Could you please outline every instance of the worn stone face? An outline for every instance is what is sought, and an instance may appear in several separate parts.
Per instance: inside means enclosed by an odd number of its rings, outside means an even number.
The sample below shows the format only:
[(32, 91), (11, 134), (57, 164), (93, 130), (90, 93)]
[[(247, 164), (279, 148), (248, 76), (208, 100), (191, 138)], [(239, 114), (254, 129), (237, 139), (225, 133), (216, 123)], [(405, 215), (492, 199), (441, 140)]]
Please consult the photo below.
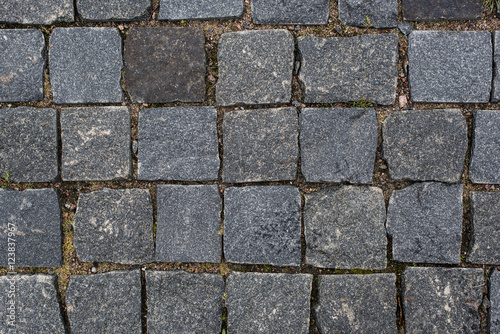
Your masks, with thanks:
[[(46, 64), (46, 50), (44, 37), (41, 31), (33, 29), (2, 29), (0, 32), (0, 65), (0, 102), (22, 102), (39, 101), (43, 99), (44, 91), (44, 71)], [(2, 8), (0, 5), (0, 17)]]
[(28, 0), (16, 1), (2, 0), (0, 3), (0, 22), (37, 25), (50, 25), (59, 22), (70, 22), (74, 21), (74, 15), (73, 0), (46, 0), (42, 1), (38, 0)]
[(243, 15), (244, 7), (244, 0), (186, 0), (182, 1), (174, 0), (160, 0), (159, 20), (168, 20), (172, 21), (185, 20), (194, 20), (198, 19), (202, 20), (213, 19), (225, 19), (238, 18)]
[(81, 193), (78, 202), (78, 206), (74, 219), (74, 244), (80, 262), (109, 262), (125, 264), (142, 264), (154, 261), (153, 222), (153, 206), (148, 190), (144, 189), (105, 189), (87, 193)]
[(403, 274), (403, 308), (405, 316), (405, 332), (410, 333), (479, 333), (480, 327), (480, 320), (478, 310), (483, 299), (484, 277), (483, 269), (477, 268), (429, 268), (407, 267)]
[(391, 114), (383, 123), (383, 154), (388, 165), (390, 177), (394, 181), (430, 181), (459, 182), (462, 174), (468, 142), (466, 121), (460, 110), (450, 110), (404, 111)]
[(121, 71), (123, 66), (122, 53), (122, 39), (117, 28), (82, 27), (74, 28), (55, 28), (51, 35), (49, 56), (51, 85), (55, 104), (100, 103), (119, 103), (123, 101), (123, 92), (121, 86)]
[(491, 34), (487, 31), (413, 31), (409, 37), (408, 55), (409, 65), (409, 83), (411, 99), (415, 102), (434, 103), (487, 103), (490, 98), (492, 71), (492, 49)]
[(57, 111), (54, 109), (41, 109), (26, 107), (11, 108), (0, 109), (0, 177), (4, 178), (8, 177), (9, 181), (16, 182), (50, 182), (58, 180), (59, 176), (58, 167), (58, 145), (57, 122)]
[(378, 126), (376, 112), (371, 108), (366, 109), (350, 108), (346, 109), (314, 108), (307, 108), (301, 110), (300, 119), (301, 170), (306, 182), (345, 182), (371, 184), (373, 175), (378, 136)]
[(448, 20), (467, 20), (480, 19), (482, 15), (482, 0), (402, 0), (403, 18), (410, 21), (425, 21)]
[(217, 110), (212, 107), (176, 107), (172, 108), (157, 108), (141, 110), (139, 118), (139, 135), (138, 178), (142, 180), (169, 180), (192, 181), (204, 181), (217, 180), (220, 162), (218, 150), (217, 121)]
[(338, 4), (339, 10), (339, 19), (345, 24), (350, 26), (382, 28), (392, 28), (397, 26), (398, 20), (398, 5), (397, 0), (339, 0)]
[(474, 114), (473, 140), (471, 154), (471, 162), (469, 170), (469, 175), (470, 179), (473, 183), (494, 184), (500, 184), (500, 111), (496, 110), (482, 110), (480, 111), (474, 111), (473, 116)]
[(291, 98), (291, 90), (292, 74), (294, 66), (294, 41), (291, 33), (285, 30), (278, 29), (274, 30), (245, 31), (222, 34), (218, 45), (218, 60), (219, 78), (216, 89), (216, 98), (218, 106), (245, 105), (254, 105), (278, 103), (289, 103)]
[[(493, 63), (494, 61), (493, 68), (493, 79), (492, 83), (491, 102), (500, 102), (500, 30), (493, 32)], [(498, 6), (498, 10), (500, 10), (500, 6)], [(498, 11), (497, 14), (498, 17)]]
[(312, 25), (320, 25), (328, 23), (329, 11), (329, 0), (291, 0), (287, 1), (275, 0), (252, 0), (251, 3), (252, 19), (255, 24), (289, 24)]
[(222, 275), (210, 274), (196, 274), (179, 271), (169, 272), (147, 270), (146, 275), (146, 284), (148, 308), (148, 315), (147, 319), (148, 333), (195, 333), (199, 332), (216, 333), (221, 333), (223, 310), (224, 280)]
[(310, 299), (313, 275), (307, 274), (280, 274), (232, 272), (227, 279), (226, 298), (228, 329), (228, 333), (298, 333), (307, 334), (309, 329)]
[(254, 186), (250, 187), (233, 187), (225, 189), (224, 212), (224, 253), (226, 261), (234, 263), (265, 264), (280, 266), (299, 266), (301, 262), (301, 200), (298, 188), (287, 186)]
[(429, 182), (430, 183), (417, 183), (400, 190), (394, 191), (389, 201), (387, 216), (387, 231), (392, 240), (393, 261), (425, 263), (445, 263), (452, 264), (460, 262), (460, 256), (463, 206), (462, 201), (463, 186)]
[(206, 63), (204, 43), (205, 37), (202, 29), (189, 27), (177, 28), (153, 27), (155, 28), (131, 28), (124, 45), (124, 59), (125, 65), (124, 76), (127, 89), (133, 101), (140, 103), (193, 102), (203, 102), (205, 98), (205, 81)]
[(67, 312), (72, 333), (101, 333), (106, 332), (141, 333), (141, 274), (140, 269), (128, 271), (113, 271), (101, 274), (89, 275), (71, 275), (66, 294)]
[(319, 301), (314, 310), (317, 325), (321, 333), (356, 333), (365, 334), (379, 333), (383, 334), (398, 333), (396, 322), (397, 299), (396, 294), (396, 280), (394, 274), (372, 274), (368, 275), (319, 275)]
[(88, 0), (77, 0), (76, 6), (77, 6), (78, 13), (83, 21), (132, 21), (147, 20), (151, 14), (151, 0), (102, 0), (98, 1)]
[(299, 80), (304, 93), (304, 102), (309, 103), (326, 103), (345, 102), (365, 100), (382, 105), (391, 105), (395, 102), (397, 78), (398, 44), (397, 34), (371, 34), (352, 37), (343, 37), (323, 38), (308, 36), (298, 38), (298, 46), (301, 57), (301, 66), (299, 74)]
[(490, 300), (491, 304), (490, 315), (490, 333), (496, 333), (500, 332), (500, 273), (494, 269), (492, 275), (490, 279)]

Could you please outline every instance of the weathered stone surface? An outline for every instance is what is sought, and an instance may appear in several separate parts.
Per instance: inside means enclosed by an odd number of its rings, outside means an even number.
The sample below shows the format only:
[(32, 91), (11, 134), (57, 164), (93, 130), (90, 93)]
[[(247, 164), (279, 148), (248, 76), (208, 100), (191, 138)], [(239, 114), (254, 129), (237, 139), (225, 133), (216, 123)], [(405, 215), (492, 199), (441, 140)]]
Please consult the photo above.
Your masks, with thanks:
[(222, 34), (218, 46), (218, 60), (219, 78), (216, 89), (216, 98), (218, 106), (271, 104), (274, 103), (289, 103), (291, 99), (291, 92), (292, 74), (294, 66), (294, 41), (291, 33), (285, 30), (278, 29), (274, 30), (245, 31)]
[(151, 14), (151, 0), (102, 0), (98, 1), (88, 0), (77, 0), (76, 4), (78, 12), (83, 21), (130, 21), (147, 20)]
[(155, 28), (132, 28), (125, 41), (124, 52), (125, 69), (124, 74), (127, 90), (134, 102), (162, 103), (169, 102), (203, 102), (205, 98), (205, 74), (206, 70), (205, 37), (202, 29), (189, 27), (179, 28), (153, 27)]
[(218, 150), (217, 121), (217, 110), (212, 107), (176, 107), (172, 108), (164, 108), (142, 109), (139, 117), (138, 168), (138, 178), (142, 180), (168, 180), (191, 181), (202, 181), (217, 180), (220, 162)]
[(301, 170), (306, 182), (345, 182), (371, 184), (374, 167), (378, 136), (378, 124), (375, 110), (371, 108), (367, 109), (350, 108), (348, 109), (313, 108), (302, 110), (300, 116), (300, 137), (301, 159)]
[(109, 262), (127, 264), (142, 264), (154, 261), (153, 222), (153, 206), (148, 190), (144, 189), (105, 189), (87, 193), (81, 193), (78, 202), (78, 207), (74, 219), (74, 245), (80, 262)]
[(471, 162), (469, 170), (469, 178), (473, 183), (494, 184), (500, 184), (500, 110), (482, 110), (480, 111), (474, 111), (473, 143), (471, 153)]
[(383, 124), (383, 153), (388, 165), (390, 177), (395, 181), (404, 181), (408, 180), (419, 181), (430, 181), (459, 182), (463, 171), (465, 158), (468, 142), (466, 121), (460, 110), (449, 110), (404, 111), (390, 114)]
[[(493, 33), (493, 60), (494, 64), (493, 65), (493, 79), (492, 83), (491, 102), (500, 102), (500, 30), (498, 30)], [(500, 6), (498, 6), (498, 10), (500, 10)]]
[(480, 19), (482, 16), (482, 0), (402, 0), (403, 18), (410, 21), (425, 21), (448, 20), (463, 20)]
[(370, 34), (353, 37), (344, 37), (322, 38), (311, 36), (298, 37), (298, 46), (301, 57), (301, 66), (299, 74), (299, 79), (304, 95), (304, 102), (309, 103), (329, 103), (367, 100), (377, 104), (388, 105), (394, 104), (396, 95), (398, 50), (398, 34)]
[(387, 216), (387, 231), (392, 240), (392, 246), (393, 260), (403, 262), (445, 263), (452, 264), (460, 262), (460, 256), (463, 208), (462, 200), (463, 186), (429, 182), (430, 183), (416, 183), (401, 190), (397, 190), (393, 192), (389, 201)]
[(398, 25), (397, 25), (400, 32), (407, 36), (413, 31), (413, 26), (411, 23), (405, 22), (400, 22), (402, 23), (398, 23)]
[[(44, 71), (46, 64), (46, 49), (44, 37), (41, 31), (33, 29), (2, 29), (0, 32), (0, 65), (0, 102), (22, 102), (39, 101), (43, 99), (44, 75)], [(0, 12), (2, 7), (0, 3)]]
[(46, 0), (42, 1), (38, 0), (24, 0), (20, 1), (4, 0), (0, 0), (0, 22), (39, 25), (50, 25), (59, 22), (70, 22), (74, 21), (74, 15), (73, 0)]
[(256, 24), (290, 24), (313, 25), (320, 25), (328, 23), (329, 11), (329, 0), (292, 0), (288, 1), (276, 0), (251, 0), (251, 9), (253, 22)]
[(471, 196), (472, 228), (471, 231), (472, 235), (471, 240), (470, 249), (467, 255), (467, 260), (474, 263), (493, 264), (500, 265), (500, 235), (500, 192), (480, 192), (472, 191)]
[(381, 189), (374, 187), (339, 186), (326, 188), (314, 193), (305, 195), (304, 219), (306, 246), (306, 263), (317, 267), (345, 269), (385, 269), (387, 262), (386, 252), (387, 244), (386, 231), (384, 225), (386, 215), (383, 194)]
[(230, 183), (289, 180), (296, 179), (299, 152), (298, 143), (298, 116), (295, 108), (281, 108), (279, 109), (238, 110), (225, 113), (223, 123), (224, 156), (222, 177), (223, 182)]
[(227, 295), (226, 300), (228, 327), (228, 333), (273, 333), (277, 334), (294, 333), (308, 334), (310, 309), (310, 299), (313, 275), (307, 274), (281, 274), (232, 272), (228, 277), (226, 291)]
[(500, 274), (497, 270), (493, 270), (493, 273), (490, 279), (490, 300), (491, 304), (490, 315), (490, 333), (500, 333)]
[[(0, 333), (47, 333), (62, 334), (66, 333), (62, 317), (61, 308), (58, 300), (58, 296), (56, 284), (57, 280), (57, 276), (53, 275), (38, 274), (36, 275), (9, 275), (0, 277), (0, 302), (2, 306), (0, 309)], [(15, 325), (9, 324), (9, 320), (15, 322)], [(14, 308), (9, 309), (10, 305)]]
[(409, 37), (408, 55), (409, 67), (409, 82), (411, 99), (415, 102), (431, 103), (436, 102), (461, 103), (487, 103), (490, 98), (492, 71), (492, 49), (491, 34), (487, 31), (413, 31)]
[(210, 262), (217, 263), (221, 261), (222, 237), (219, 233), (222, 227), (221, 215), (222, 201), (217, 185), (194, 185), (190, 186), (178, 185), (157, 185), (157, 220), (156, 243), (156, 261), (161, 262)]
[(55, 104), (96, 103), (120, 103), (124, 99), (121, 84), (121, 71), (123, 67), (122, 52), (122, 39), (117, 28), (85, 27), (78, 27), (74, 28), (56, 28), (52, 33), (50, 39), (49, 61), (50, 65), (50, 78)]
[(397, 0), (339, 0), (338, 4), (339, 10), (339, 18), (345, 25), (361, 27), (388, 28), (396, 27), (398, 22), (398, 4)]
[(58, 180), (59, 176), (58, 167), (58, 154), (57, 111), (54, 109), (39, 109), (27, 107), (20, 107), (18, 108), (0, 109), (0, 177), (5, 178), (8, 176), (10, 182), (50, 182)]
[(437, 268), (407, 267), (403, 275), (403, 309), (405, 316), (405, 333), (479, 333), (480, 323), (478, 310), (482, 302), (484, 283), (484, 278), (483, 270), (478, 268)]
[(254, 186), (242, 188), (236, 187), (227, 188), (224, 193), (224, 253), (226, 261), (234, 263), (265, 264), (280, 266), (299, 266), (301, 262), (301, 198), (298, 188), (287, 186)]
[(169, 272), (147, 270), (146, 275), (146, 283), (148, 310), (147, 324), (149, 333), (155, 334), (160, 333), (220, 333), (222, 325), (224, 282), (222, 275), (210, 274), (196, 274), (179, 271)]
[(67, 312), (72, 333), (141, 333), (141, 276), (140, 269), (128, 271), (115, 271), (93, 275), (71, 275), (66, 295)]
[[(58, 194), (54, 189), (31, 189), (23, 191), (0, 189), (0, 217), (2, 217), (0, 228), (0, 249), (5, 250), (0, 253), (0, 266), (6, 266), (11, 264), (17, 267), (60, 267), (62, 263), (61, 240), (61, 215)], [(14, 242), (15, 254), (15, 263), (13, 263), (8, 251)]]
[(397, 305), (396, 296), (396, 280), (394, 274), (373, 274), (369, 275), (319, 275), (319, 300), (314, 310), (317, 325), (321, 333), (354, 333), (367, 334), (378, 333), (383, 334), (398, 333), (396, 314)]
[(244, 0), (186, 0), (182, 1), (174, 0), (160, 0), (159, 20), (170, 20), (170, 21), (199, 19), (203, 20), (212, 19), (223, 19), (238, 18), (243, 15), (244, 7)]

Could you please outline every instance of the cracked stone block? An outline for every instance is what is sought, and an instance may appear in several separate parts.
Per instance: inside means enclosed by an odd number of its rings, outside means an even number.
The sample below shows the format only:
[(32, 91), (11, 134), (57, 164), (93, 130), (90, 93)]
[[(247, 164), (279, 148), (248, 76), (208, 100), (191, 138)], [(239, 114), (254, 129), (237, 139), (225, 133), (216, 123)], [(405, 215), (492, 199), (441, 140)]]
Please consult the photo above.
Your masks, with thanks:
[(221, 214), (222, 208), (222, 200), (217, 185), (157, 185), (157, 220), (156, 243), (156, 262), (206, 262), (217, 263), (221, 262), (222, 236), (219, 232), (222, 228)]
[(301, 262), (301, 199), (299, 189), (291, 186), (253, 186), (249, 187), (235, 187), (227, 188), (224, 192), (224, 255), (227, 262), (253, 264), (265, 264), (279, 266), (300, 266)]
[(394, 191), (389, 201), (387, 216), (387, 231), (392, 240), (393, 261), (405, 262), (458, 264), (460, 260), (463, 206), (462, 201), (463, 188), (462, 184), (448, 185), (440, 183), (427, 182), (413, 184), (401, 190)]
[(490, 333), (500, 333), (500, 274), (497, 270), (493, 270), (493, 273), (490, 279), (490, 300), (491, 304), (490, 315)]
[(49, 46), (50, 79), (55, 103), (60, 104), (112, 103), (121, 103), (124, 99), (121, 83), (121, 71), (123, 67), (122, 52), (122, 40), (118, 29), (109, 27), (76, 27), (72, 28), (55, 28), (50, 37)]
[(291, 98), (292, 73), (294, 68), (294, 40), (290, 32), (282, 29), (244, 31), (222, 34), (218, 46), (218, 59), (219, 77), (216, 88), (216, 98), (218, 106), (274, 104), (290, 102)]
[(49, 25), (60, 22), (74, 22), (74, 15), (73, 0), (46, 0), (42, 1), (38, 0), (24, 0), (20, 1), (14, 0), (0, 0), (0, 22), (11, 23), (37, 25)]
[(376, 113), (373, 108), (305, 108), (300, 112), (300, 137), (301, 159), (301, 170), (306, 182), (343, 182), (371, 184), (373, 175), (378, 137), (378, 125)]
[[(62, 267), (62, 250), (61, 214), (58, 194), (55, 189), (30, 189), (23, 191), (0, 189), (0, 217), (2, 217), (0, 228), (0, 249), (4, 250), (0, 255), (0, 266), (12, 265), (16, 267)], [(15, 259), (9, 255), (8, 249), (15, 247)]]
[(355, 275), (319, 275), (319, 300), (314, 309), (316, 324), (321, 333), (349, 333), (370, 334), (374, 333), (387, 334), (398, 333), (396, 316), (397, 302), (396, 279), (395, 275), (391, 273), (385, 274)]
[(434, 103), (489, 103), (492, 79), (492, 67), (493, 61), (491, 35), (489, 31), (413, 31), (409, 36), (408, 56), (409, 66), (409, 79), (410, 95), (413, 102)]
[(468, 142), (466, 120), (459, 109), (448, 109), (446, 110), (422, 110), (403, 111), (389, 115), (383, 124), (382, 130), (383, 136), (383, 154), (388, 166), (390, 178), (394, 181), (428, 181), (459, 182), (463, 171)]
[(299, 154), (298, 139), (298, 116), (295, 108), (281, 108), (277, 109), (237, 110), (224, 113), (223, 126), (224, 156), (222, 176), (223, 182), (228, 183), (292, 180), (296, 180)]
[(124, 59), (125, 67), (124, 72), (125, 84), (133, 102), (140, 103), (195, 102), (204, 102), (206, 89), (205, 84), (206, 67), (205, 42), (204, 29), (191, 27), (174, 28), (166, 27), (155, 27), (147, 28), (131, 28), (124, 44)]
[(74, 245), (80, 262), (108, 262), (126, 264), (143, 264), (153, 262), (155, 256), (153, 236), (153, 206), (148, 189), (105, 189), (87, 193), (80, 193), (77, 210), (74, 217)]
[(242, 273), (238, 272), (233, 272), (227, 277), (226, 294), (226, 300), (228, 333), (272, 333), (276, 334), (295, 333), (307, 334), (309, 331), (310, 303), (313, 275), (307, 274)]
[(329, 103), (359, 101), (363, 100), (382, 105), (391, 105), (395, 103), (397, 82), (398, 42), (398, 34), (370, 34), (352, 37), (341, 37), (323, 38), (311, 36), (303, 36), (298, 38), (298, 47), (301, 58), (301, 65), (298, 79), (303, 90), (305, 103)]
[(473, 137), (471, 155), (471, 161), (469, 171), (470, 180), (474, 183), (491, 184), (500, 184), (500, 110), (481, 110), (472, 112), (474, 116)]
[(42, 109), (27, 107), (19, 107), (17, 108), (8, 108), (0, 109), (0, 177), (4, 178), (8, 177), (10, 182), (52, 182), (59, 180), (58, 163), (58, 154), (57, 111), (54, 109)]
[(382, 189), (374, 187), (336, 186), (327, 188), (305, 195), (304, 218), (306, 249), (306, 263), (317, 267), (326, 268), (349, 269), (385, 269), (387, 264), (387, 239), (384, 224), (386, 216)]
[(149, 333), (155, 334), (160, 333), (220, 333), (222, 328), (224, 284), (223, 275), (190, 273), (179, 271), (155, 271), (147, 270), (146, 275), (146, 283), (148, 310), (147, 324)]
[(75, 334), (84, 333), (141, 333), (142, 329), (141, 318), (141, 273), (139, 269), (127, 271), (113, 271), (101, 274), (87, 275), (70, 275), (66, 296), (67, 310), (71, 332)]
[(79, 15), (83, 21), (99, 22), (100, 21), (140, 21), (149, 19), (151, 14), (151, 0), (102, 0), (98, 1), (88, 0), (77, 0), (76, 4)]
[[(46, 49), (44, 37), (40, 30), (30, 29), (2, 29), (0, 32), (0, 65), (0, 102), (29, 102), (42, 100), (44, 95), (44, 70), (46, 66)], [(0, 4), (0, 11), (3, 9)]]
[(175, 107), (171, 108), (154, 108), (141, 110), (139, 118), (138, 165), (138, 179), (143, 180), (209, 181), (217, 180), (220, 162), (218, 148), (217, 121), (217, 110), (213, 107)]
[(220, 19), (233, 19), (242, 17), (244, 9), (244, 0), (186, 0), (182, 1), (174, 0), (160, 0), (160, 7), (158, 19), (161, 20), (177, 21), (182, 20), (197, 20)]
[(63, 108), (60, 115), (62, 150), (62, 164), (61, 173), (64, 181), (94, 181), (121, 180), (130, 178), (132, 165), (131, 159), (130, 112), (127, 107), (79, 107), (77, 108)]
[(397, 26), (398, 22), (398, 4), (397, 0), (338, 0), (339, 17), (340, 21), (346, 25), (351, 26), (381, 28), (393, 28)]
[(472, 227), (471, 231), (472, 235), (471, 240), (470, 249), (467, 255), (467, 261), (475, 263), (490, 264), (495, 264), (500, 265), (500, 245), (498, 241), (500, 238), (500, 192), (483, 192), (471, 191), (471, 197)]
[(53, 275), (38, 274), (34, 275), (6, 275), (0, 277), (0, 302), (2, 306), (0, 309), (0, 333), (45, 333), (62, 334), (66, 333), (57, 289), (57, 276)]
[(403, 274), (403, 309), (405, 316), (405, 333), (480, 333), (480, 319), (478, 310), (483, 300), (484, 276), (483, 270), (478, 268), (439, 268), (407, 267)]
[(251, 0), (251, 9), (253, 22), (256, 24), (265, 24), (276, 25), (289, 24), (312, 25), (323, 25), (328, 24), (329, 12), (329, 0), (291, 0), (287, 1), (277, 0)]
[(480, 19), (482, 16), (482, 0), (402, 0), (403, 18), (409, 21), (427, 21), (450, 20), (469, 20)]

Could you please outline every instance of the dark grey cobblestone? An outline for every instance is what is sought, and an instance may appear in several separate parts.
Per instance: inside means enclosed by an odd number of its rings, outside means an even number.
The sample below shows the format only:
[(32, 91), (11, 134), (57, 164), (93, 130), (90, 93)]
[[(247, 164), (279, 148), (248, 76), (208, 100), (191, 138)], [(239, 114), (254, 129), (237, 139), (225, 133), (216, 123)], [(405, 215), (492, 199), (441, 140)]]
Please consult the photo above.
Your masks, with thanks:
[(24, 0), (20, 1), (14, 0), (0, 0), (0, 22), (14, 23), (36, 25), (50, 25), (59, 22), (70, 22), (74, 21), (74, 15), (73, 0)]
[(499, 271), (494, 269), (491, 277), (490, 286), (490, 296), (491, 308), (490, 312), (491, 316), (490, 321), (490, 334), (496, 333), (500, 333), (500, 275)]
[(253, 22), (256, 24), (273, 24), (271, 25), (285, 24), (318, 25), (327, 24), (329, 15), (329, 0), (290, 0), (286, 1), (278, 0), (251, 0), (251, 9)]
[(472, 112), (474, 116), (473, 137), (471, 155), (471, 162), (469, 170), (469, 178), (473, 183), (488, 184), (500, 184), (500, 110), (480, 110)]
[[(493, 32), (493, 77), (492, 85), (491, 100), (493, 102), (500, 102), (500, 30), (496, 30), (498, 31)], [(500, 9), (500, 5), (498, 8)]]
[(243, 15), (244, 7), (244, 0), (186, 0), (182, 1), (174, 0), (160, 0), (159, 20), (168, 20), (172, 21), (185, 20), (196, 20), (219, 19), (225, 19), (238, 18)]
[(101, 0), (97, 1), (89, 0), (77, 0), (76, 3), (78, 14), (85, 21), (131, 21), (146, 20), (150, 18), (151, 12), (151, 0)]
[(388, 28), (396, 27), (398, 22), (398, 0), (338, 0), (339, 18), (345, 25), (361, 27)]
[(482, 16), (482, 10), (483, 0), (402, 0), (403, 18), (410, 21), (426, 21), (449, 20), (467, 20), (480, 19)]

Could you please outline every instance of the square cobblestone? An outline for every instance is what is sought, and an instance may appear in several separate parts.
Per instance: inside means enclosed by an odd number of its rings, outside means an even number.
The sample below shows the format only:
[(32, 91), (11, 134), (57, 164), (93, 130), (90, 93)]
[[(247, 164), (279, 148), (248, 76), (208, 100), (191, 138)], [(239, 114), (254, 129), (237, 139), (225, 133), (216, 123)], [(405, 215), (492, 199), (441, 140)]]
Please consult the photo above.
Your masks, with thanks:
[(500, 333), (500, 274), (498, 270), (493, 269), (492, 275), (490, 279), (490, 300), (491, 304), (490, 315), (490, 334), (496, 333)]
[(482, 16), (482, 10), (483, 0), (402, 0), (403, 18), (410, 21), (427, 21), (450, 20), (467, 20), (480, 19)]
[(2, 0), (0, 3), (0, 22), (24, 24), (37, 25), (49, 25), (60, 22), (74, 22), (74, 15), (73, 0), (20, 0)]
[(104, 21), (140, 21), (149, 19), (151, 15), (151, 0), (101, 0), (97, 1), (91, 0), (77, 0), (76, 4), (79, 16), (84, 21), (91, 21), (95, 22)]
[(242, 17), (244, 10), (244, 0), (185, 0), (181, 1), (175, 0), (160, 0), (159, 20), (179, 21), (180, 20), (197, 20), (220, 19), (232, 19)]
[(290, 0), (286, 1), (278, 0), (251, 0), (251, 9), (253, 22), (256, 24), (263, 24), (278, 25), (289, 24), (312, 25), (321, 25), (328, 24), (329, 12), (329, 0)]
[(500, 110), (481, 110), (472, 112), (474, 116), (473, 137), (471, 155), (471, 161), (469, 171), (469, 178), (473, 183), (490, 184), (500, 184)]
[(398, 22), (398, 0), (339, 0), (338, 3), (339, 17), (340, 21), (349, 26), (355, 26), (364, 28), (368, 27), (379, 28), (392, 28), (397, 26)]

